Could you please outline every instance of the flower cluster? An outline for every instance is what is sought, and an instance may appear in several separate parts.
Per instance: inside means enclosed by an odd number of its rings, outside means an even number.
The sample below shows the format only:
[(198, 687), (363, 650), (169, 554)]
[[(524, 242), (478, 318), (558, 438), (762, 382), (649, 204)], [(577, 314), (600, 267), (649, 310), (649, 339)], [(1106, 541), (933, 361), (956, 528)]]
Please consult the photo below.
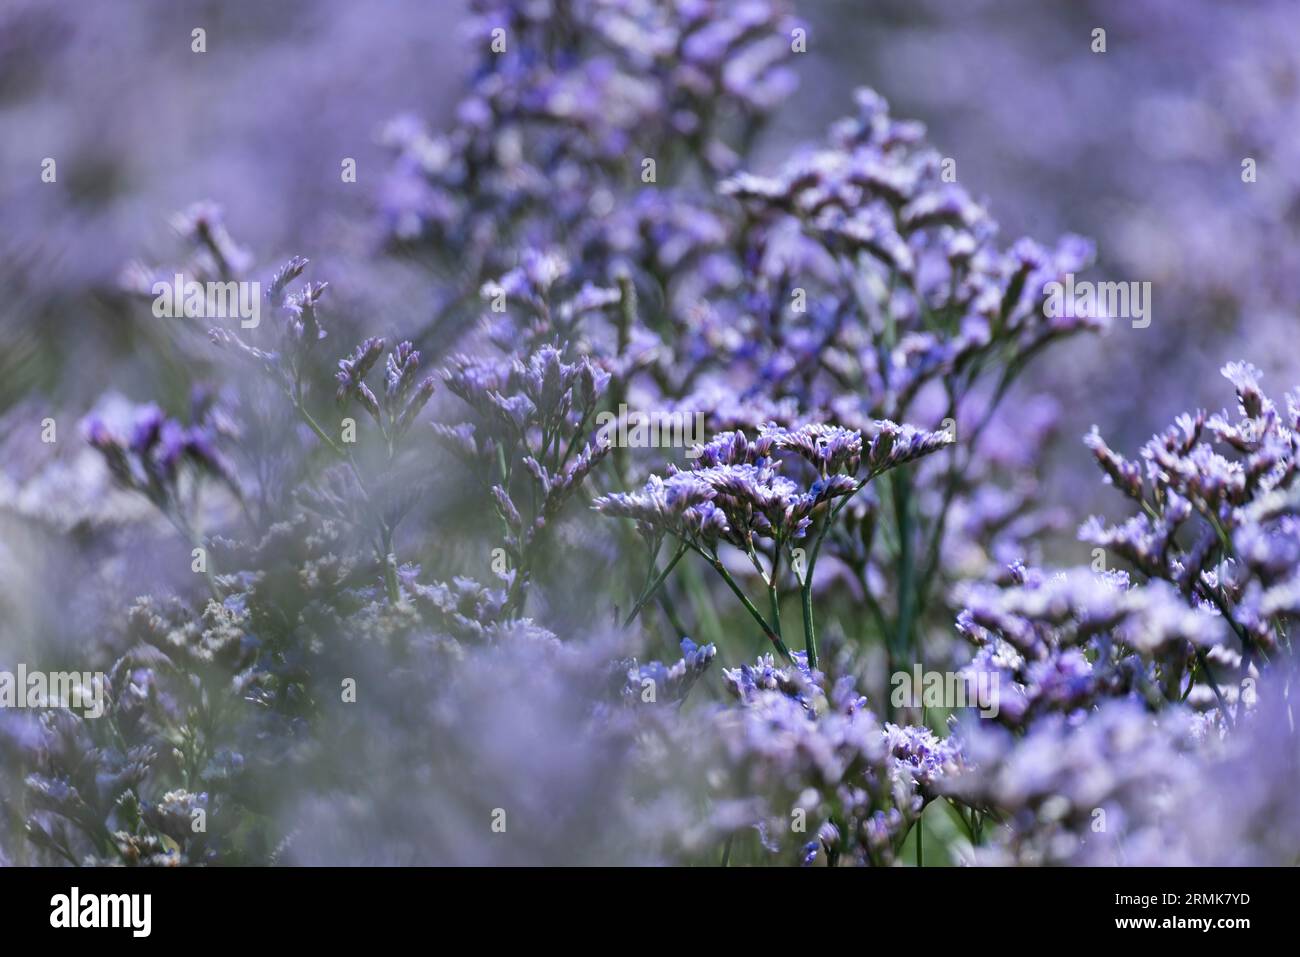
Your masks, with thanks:
[(180, 487), (184, 473), (188, 471), (217, 479), (237, 490), (237, 481), (229, 464), (217, 447), (223, 423), (213, 414), (213, 395), (197, 390), (192, 399), (189, 425), (168, 416), (155, 403), (138, 408), (130, 427), (129, 436), (121, 434), (97, 415), (89, 417), (84, 424), (86, 439), (101, 454), (114, 477), (124, 486), (140, 492), (161, 508), (170, 509), (182, 494)]
[(488, 488), (503, 529), (502, 546), (511, 561), (510, 569), (496, 569), (510, 585), (509, 610), (521, 610), (540, 537), (607, 454), (610, 446), (586, 437), (612, 376), (586, 356), (567, 363), (560, 348), (544, 346), (522, 359), (497, 361), (458, 356), (443, 374), (449, 390), (465, 402), (478, 416), (478, 422), (450, 426), (435, 423), (435, 435), (458, 454)]
[(984, 864), (1034, 866), (1061, 865), (1114, 866), (1167, 861), (1175, 822), (1170, 812), (1176, 800), (1194, 781), (1196, 733), (1192, 718), (1180, 712), (1157, 718), (1136, 702), (1111, 700), (1081, 718), (1058, 713), (1047, 715), (1021, 737), (1003, 727), (980, 722), (961, 731), (969, 770), (947, 784), (949, 793), (974, 810), (972, 836), (978, 842), (974, 860)]
[(1289, 641), (1289, 628), (1296, 612), (1295, 558), (1300, 554), (1294, 508), (1300, 421), (1300, 393), (1289, 394), (1284, 412), (1261, 392), (1258, 369), (1237, 361), (1221, 370), (1237, 391), (1237, 412), (1185, 414), (1141, 449), (1141, 464), (1112, 451), (1094, 429), (1086, 440), (1109, 482), (1141, 510), (1118, 526), (1094, 516), (1080, 528), (1080, 538), (1126, 561), (1142, 577), (1172, 583), (1189, 604), (1211, 606), (1234, 630), (1240, 651), (1249, 662), (1267, 656)]
[(1217, 687), (1202, 664), (1214, 658), (1224, 671), (1231, 657), (1223, 648), (1227, 630), (1209, 610), (1189, 608), (1172, 588), (1161, 581), (1146, 587), (1132, 587), (1122, 573), (1098, 574), (1084, 568), (1051, 575), (1016, 567), (1009, 587), (980, 584), (964, 590), (966, 607), (958, 617), (958, 630), (978, 649), (966, 672), (973, 676), (983, 672), (992, 676), (990, 686), (998, 689), (998, 721), (1012, 728), (1024, 728), (1049, 711), (1075, 715), (1111, 698), (1130, 698), (1153, 707), (1184, 700), (1207, 707), (1214, 706)]
[(738, 160), (735, 148), (793, 88), (793, 74), (783, 66), (794, 50), (795, 21), (780, 0), (763, 0), (738, 6), (717, 0), (660, 4), (630, 0), (599, 0), (568, 5), (565, 17), (552, 16), (549, 8), (499, 0), (478, 0), (468, 32), (482, 58), (459, 104), (452, 129), (433, 134), (412, 116), (399, 117), (387, 127), (385, 138), (398, 157), (386, 194), (385, 211), (394, 236), (405, 241), (426, 237), (467, 249), (473, 262), (489, 260), (494, 245), (524, 227), (559, 232), (600, 211), (640, 171), (627, 164), (626, 156), (658, 157), (669, 167), (670, 143), (683, 142), (688, 148), (681, 165), (699, 164), (712, 173), (733, 169)]
[[(884, 421), (874, 424), (874, 435), (865, 445), (861, 433), (831, 426), (810, 425), (791, 430), (772, 424), (761, 429), (753, 441), (740, 431), (722, 433), (694, 450), (694, 465), (687, 471), (672, 469), (666, 478), (652, 476), (640, 493), (615, 493), (596, 499), (595, 508), (608, 516), (634, 519), (650, 546), (651, 566), (666, 536), (676, 540), (676, 552), (666, 571), (638, 598), (637, 609), (651, 596), (687, 549), (697, 552), (714, 568), (740, 600), (778, 651), (789, 660), (780, 622), (780, 568), (786, 558), (797, 576), (803, 597), (803, 620), (807, 655), (813, 668), (818, 662), (811, 602), (812, 572), (827, 532), (842, 507), (878, 475), (938, 450), (950, 442), (950, 437)], [(726, 568), (719, 548), (726, 543), (746, 555), (769, 593), (770, 617), (760, 614)], [(800, 483), (782, 472), (786, 464), (801, 466), (806, 478)], [(815, 535), (809, 535), (815, 521), (819, 523)], [(865, 476), (857, 475), (865, 459)], [(766, 568), (759, 553), (766, 552)]]
[(670, 667), (658, 661), (639, 664), (634, 659), (628, 666), (623, 694), (626, 698), (647, 703), (667, 702), (682, 703), (693, 686), (706, 672), (716, 656), (716, 648), (711, 644), (700, 646), (688, 638), (683, 638), (681, 642), (682, 657)]
[(713, 828), (728, 835), (753, 827), (764, 850), (807, 865), (820, 860), (830, 864), (885, 865), (896, 861), (906, 835), (949, 776), (958, 774), (963, 763), (959, 745), (924, 728), (880, 723), (846, 675), (827, 694), (822, 674), (811, 670), (800, 652), (787, 667), (778, 666), (770, 655), (723, 672), (727, 687), (742, 707), (719, 711), (714, 717), (721, 757), (715, 757), (715, 776), (720, 779)]

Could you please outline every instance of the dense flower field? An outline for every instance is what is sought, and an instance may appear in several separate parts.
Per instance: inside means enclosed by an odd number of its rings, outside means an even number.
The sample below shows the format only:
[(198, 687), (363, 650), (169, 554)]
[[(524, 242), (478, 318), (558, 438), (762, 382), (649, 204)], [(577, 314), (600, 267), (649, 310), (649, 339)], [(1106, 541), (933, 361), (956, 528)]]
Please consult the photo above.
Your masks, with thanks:
[[(841, 117), (809, 143), (771, 133), (780, 113), (823, 95), (795, 81), (815, 31), (786, 0), (476, 0), (457, 21), (469, 52), (446, 120), (380, 116), (381, 163), (331, 155), (297, 171), (370, 196), (363, 212), (320, 191), (293, 250), (247, 242), (229, 209), (241, 189), (149, 211), (174, 229), (167, 242), (123, 239), (110, 285), (91, 306), (125, 318), (132, 352), (100, 394), (56, 408), (40, 383), (59, 347), (22, 317), (0, 327), (12, 340), (0, 413), (0, 864), (483, 864), (1088, 865), (1300, 863), (1300, 746), (1292, 720), (1293, 627), (1300, 614), (1300, 400), (1237, 352), (1218, 357), (1212, 410), (1196, 408), (1201, 382), (1148, 442), (1065, 435), (1095, 462), (1088, 478), (1051, 471), (1063, 410), (1053, 391), (1088, 350), (1150, 350), (1151, 292), (1098, 269), (1093, 244), (1078, 236), (1006, 237), (942, 144), (868, 88), (842, 90)], [(49, 265), (8, 244), (0, 288), (13, 308), (41, 301), (64, 333), (94, 320), (22, 277)], [(1286, 289), (1191, 264), (1183, 296), (1285, 310)], [(72, 162), (34, 158), (33, 189), (60, 188)], [(217, 55), (221, 32), (183, 28), (194, 55)], [(1094, 365), (1098, 409), (1113, 407), (1119, 387)], [(1094, 37), (1082, 28), (1078, 56), (1106, 56)], [(1253, 185), (1235, 163), (1221, 177)]]

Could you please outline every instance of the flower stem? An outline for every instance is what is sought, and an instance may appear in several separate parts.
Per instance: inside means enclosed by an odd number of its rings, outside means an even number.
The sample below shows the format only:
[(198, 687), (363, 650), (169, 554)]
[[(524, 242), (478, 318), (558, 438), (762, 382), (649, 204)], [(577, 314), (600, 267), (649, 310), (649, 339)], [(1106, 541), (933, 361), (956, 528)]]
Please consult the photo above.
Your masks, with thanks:
[(1224, 721), (1230, 731), (1234, 730), (1234, 723), (1230, 714), (1227, 702), (1218, 685), (1211, 671), (1203, 649), (1197, 647), (1196, 656), (1206, 680), (1209, 684), (1216, 698), (1220, 712), (1223, 716)]
[(805, 637), (805, 649), (807, 654), (809, 669), (816, 669), (818, 665), (818, 653), (813, 615), (812, 600), (811, 567), (806, 578), (801, 585), (801, 600)]
[(684, 542), (679, 547), (664, 570), (641, 595), (623, 623), (624, 628), (628, 627), (658, 590), (686, 551), (687, 547)]
[(780, 636), (773, 629), (728, 572), (723, 564), (716, 554), (708, 555), (700, 549), (696, 549), (711, 565), (716, 570), (752, 617), (759, 625), (765, 636), (785, 659), (792, 661), (792, 655)]

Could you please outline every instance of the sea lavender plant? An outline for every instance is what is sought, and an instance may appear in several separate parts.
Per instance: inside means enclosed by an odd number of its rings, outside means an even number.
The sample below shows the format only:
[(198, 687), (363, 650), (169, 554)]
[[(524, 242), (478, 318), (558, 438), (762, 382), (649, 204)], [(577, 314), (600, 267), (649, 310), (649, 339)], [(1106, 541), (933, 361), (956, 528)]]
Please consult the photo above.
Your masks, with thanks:
[(939, 798), (942, 782), (962, 769), (961, 747), (921, 727), (881, 724), (846, 676), (828, 690), (823, 675), (810, 669), (802, 652), (795, 652), (787, 665), (778, 665), (771, 654), (723, 672), (725, 686), (737, 704), (718, 708), (696, 722), (694, 759), (707, 766), (712, 806), (705, 826), (689, 834), (694, 842), (722, 843), (724, 865), (748, 832), (756, 834), (760, 855), (799, 864), (886, 865), (896, 861), (904, 841), (929, 803)]
[(1050, 713), (1019, 737), (1001, 726), (978, 721), (961, 732), (967, 767), (963, 776), (945, 782), (946, 791), (969, 807), (973, 863), (1030, 866), (1059, 865), (1120, 865), (1138, 863), (1127, 855), (1141, 847), (1145, 853), (1176, 835), (1170, 812), (1195, 775), (1197, 733), (1192, 715), (1178, 709), (1155, 717), (1136, 702), (1111, 699), (1084, 717)]
[[(1297, 544), (1293, 508), (1300, 398), (1289, 394), (1285, 413), (1260, 391), (1258, 370), (1246, 363), (1228, 363), (1221, 372), (1236, 388), (1238, 404), (1236, 417), (1225, 411), (1209, 417), (1204, 411), (1180, 416), (1173, 426), (1144, 445), (1141, 465), (1112, 451), (1094, 429), (1086, 440), (1109, 482), (1141, 510), (1120, 525), (1111, 526), (1095, 515), (1080, 528), (1080, 538), (1129, 563), (1138, 576), (1171, 584), (1190, 606), (1211, 608), (1232, 630), (1235, 650), (1244, 665), (1267, 661), (1280, 652), (1290, 653), (1290, 627), (1294, 613), (1294, 562)], [(1210, 670), (1202, 652), (1198, 652), (1202, 669)]]
[[(700, 555), (719, 574), (781, 656), (791, 661), (791, 652), (785, 644), (780, 615), (780, 581), (783, 564), (787, 560), (800, 585), (806, 653), (810, 669), (817, 666), (816, 628), (812, 613), (811, 578), (824, 537), (843, 506), (877, 476), (940, 449), (951, 440), (945, 433), (928, 433), (882, 420), (865, 446), (862, 434), (837, 427), (810, 425), (792, 431), (774, 426), (762, 430), (752, 442), (741, 432), (721, 433), (695, 451), (693, 468), (682, 472), (673, 468), (665, 479), (653, 475), (641, 493), (618, 493), (596, 499), (595, 509), (611, 516), (635, 519), (648, 544), (651, 568), (666, 537), (673, 539), (674, 552), (666, 567), (636, 601), (633, 618), (688, 549)], [(723, 544), (732, 546), (747, 557), (767, 590), (769, 617), (761, 613), (728, 570), (719, 551)], [(787, 473), (803, 471), (802, 482)]]
[(793, 88), (793, 73), (788, 67), (800, 25), (781, 0), (761, 0), (747, 4), (586, 0), (562, 3), (557, 10), (504, 0), (477, 1), (464, 32), (480, 57), (446, 131), (433, 131), (409, 114), (392, 120), (383, 137), (397, 157), (380, 202), (389, 232), (399, 246), (431, 249), (450, 279), (451, 290), (441, 297), (435, 326), (464, 322), (463, 305), (475, 296), (481, 283), (514, 265), (504, 254), (522, 245), (565, 245), (594, 221), (618, 215), (620, 200), (644, 182), (674, 184), (701, 172), (711, 177), (732, 170), (752, 144), (765, 119)]
[[(916, 123), (892, 119), (882, 97), (865, 90), (821, 145), (789, 152), (763, 138), (808, 37), (782, 1), (475, 0), (468, 34), (477, 62), (442, 133), (404, 117), (384, 131), (397, 166), (377, 197), (388, 247), (374, 256), (335, 197), (317, 195), (245, 248), (216, 203), (197, 203), (174, 221), (187, 251), (174, 267), (127, 266), (122, 286), (147, 298), (158, 281), (265, 282), (263, 324), (143, 320), (115, 292), (103, 300), (130, 322), (137, 374), (119, 376), (138, 404), (107, 396), (85, 420), (85, 459), (39, 458), (17, 437), (41, 402), (33, 395), (0, 426), (0, 582), (49, 528), (108, 570), (75, 600), (55, 646), (103, 671), (104, 715), (1, 713), (0, 863), (164, 865), (274, 863), (751, 863), (897, 865), (941, 834), (944, 856), (973, 863), (1295, 863), (1291, 619), (1297, 613), (1295, 457), (1300, 397), (1275, 408), (1246, 363), (1224, 369), (1238, 391), (1238, 415), (1187, 415), (1130, 462), (1090, 435), (1101, 468), (1141, 512), (1119, 526), (1092, 519), (1081, 535), (1130, 569), (1038, 570), (1067, 498), (1040, 477), (1062, 403), (1025, 393), (1021, 375), (1056, 342), (1107, 326), (1107, 317), (1046, 311), (1047, 286), (1086, 267), (1092, 251), (1082, 240), (1001, 243), (995, 224)], [(962, 638), (976, 649), (962, 674), (996, 688), (995, 710), (899, 707), (875, 692), (902, 667), (957, 665)], [(600, 424), (628, 413), (664, 413), (704, 422), (698, 439), (636, 448)], [(0, 639), (43, 622), (19, 586), (0, 593)], [(108, 479), (135, 511), (50, 503)], [(271, 269), (253, 247), (310, 249), (333, 282), (311, 280), (303, 256)], [(166, 518), (180, 532), (194, 565), (140, 533)], [(20, 382), (5, 348), (0, 405)], [(803, 650), (787, 625), (797, 592)], [(27, 287), (4, 270), (1, 299)]]
[[(1259, 783), (1224, 786), (1225, 769), (1260, 760), (1277, 745), (1263, 740), (1276, 733), (1293, 750), (1288, 678), (1294, 667), (1289, 637), (1294, 548), (1292, 518), (1295, 399), (1283, 416), (1258, 387), (1259, 371), (1244, 363), (1229, 363), (1222, 372), (1237, 389), (1238, 415), (1187, 414), (1144, 446), (1142, 466), (1115, 453), (1094, 430), (1085, 438), (1107, 481), (1142, 509), (1119, 527), (1094, 516), (1079, 530), (1081, 539), (1099, 546), (1095, 567), (1050, 576), (1013, 565), (1002, 588), (986, 584), (967, 588), (958, 627), (979, 648), (966, 673), (992, 675), (999, 693), (998, 731), (979, 721), (960, 727), (969, 769), (950, 791), (968, 805), (972, 838), (992, 819), (999, 826), (977, 858), (992, 863), (1098, 863), (1119, 864), (1292, 859), (1289, 848), (1276, 855), (1257, 840), (1231, 830), (1232, 814), (1203, 814), (1205, 796), (1232, 792), (1235, 802), (1258, 802), (1271, 817), (1277, 793)], [(1120, 555), (1133, 572), (1098, 570), (1108, 552)], [(1202, 846), (1206, 836), (1218, 845), (1208, 853)]]
[(481, 424), (466, 423), (453, 427), (435, 424), (435, 432), (479, 477), (483, 476), (503, 527), (502, 545), (511, 565), (497, 570), (510, 587), (503, 613), (521, 613), (531, 572), (543, 534), (610, 448), (586, 437), (611, 376), (585, 356), (569, 364), (556, 346), (543, 346), (524, 361), (487, 361), (459, 356), (444, 374), (448, 387), (477, 413)]
[[(89, 416), (83, 426), (87, 441), (101, 454), (110, 472), (120, 486), (143, 495), (165, 516), (194, 548), (204, 550), (205, 540), (197, 525), (202, 487), (205, 479), (213, 479), (223, 484), (239, 497), (242, 491), (231, 465), (218, 448), (218, 433), (223, 423), (214, 406), (214, 395), (203, 390), (195, 390), (192, 399), (189, 426), (169, 417), (154, 403), (136, 410), (128, 437), (119, 434), (99, 416)], [(204, 568), (215, 588), (211, 572)]]
[(1173, 588), (1163, 582), (1131, 587), (1124, 573), (1098, 574), (1084, 568), (1054, 575), (1012, 567), (1008, 587), (979, 584), (965, 590), (966, 607), (958, 618), (958, 628), (978, 649), (967, 671), (974, 676), (984, 673), (993, 679), (986, 684), (997, 689), (998, 723), (1021, 729), (1048, 712), (1077, 713), (1110, 698), (1130, 698), (1156, 710), (1173, 701), (1212, 706), (1213, 679), (1199, 666), (1210, 658), (1229, 659), (1222, 621), (1205, 609), (1187, 607)]

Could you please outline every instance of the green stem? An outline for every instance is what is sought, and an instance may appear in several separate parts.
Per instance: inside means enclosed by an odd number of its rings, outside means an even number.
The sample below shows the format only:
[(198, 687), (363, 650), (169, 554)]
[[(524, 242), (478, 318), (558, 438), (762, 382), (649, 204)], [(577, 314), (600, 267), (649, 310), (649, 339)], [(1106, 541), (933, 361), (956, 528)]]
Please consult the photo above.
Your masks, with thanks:
[(697, 631), (702, 637), (706, 636), (716, 644), (720, 645), (724, 640), (724, 630), (716, 608), (716, 603), (706, 584), (698, 566), (694, 563), (687, 563), (678, 573), (693, 613)]
[(385, 525), (383, 532), (383, 554), (381, 558), (384, 568), (384, 576), (386, 591), (390, 604), (398, 604), (401, 596), (398, 581), (396, 556), (392, 549), (392, 531)]
[(975, 836), (972, 824), (967, 818), (962, 808), (955, 803), (952, 799), (948, 799), (947, 804), (948, 808), (956, 817), (972, 846), (975, 844)]
[(805, 648), (810, 669), (817, 669), (819, 659), (812, 603), (812, 593), (815, 565), (825, 538), (838, 513), (870, 481), (871, 475), (859, 482), (851, 492), (834, 505), (828, 505), (826, 516), (814, 542), (806, 557), (806, 564), (801, 585), (801, 608), (805, 637)]
[(759, 626), (765, 636), (782, 656), (788, 660), (793, 661), (791, 653), (781, 638), (773, 629), (728, 572), (716, 554), (710, 555), (698, 548), (692, 546), (704, 557), (721, 577)]
[(307, 410), (300, 399), (296, 399), (295, 404), (300, 415), (319, 439), (337, 455), (344, 457), (345, 453), (321, 427)]
[(767, 585), (773, 628), (779, 638), (783, 639), (783, 632), (781, 620), (779, 596), (776, 582), (778, 573), (780, 553), (780, 540), (774, 544), (774, 557), (772, 563), (771, 575), (769, 576)]
[(686, 544), (682, 543), (676, 551), (666, 567), (642, 594), (623, 623), (624, 628), (628, 627), (635, 619), (649, 601), (655, 594), (687, 550)]
[(1197, 647), (1196, 655), (1202, 671), (1216, 698), (1221, 713), (1230, 731), (1234, 730), (1234, 724), (1231, 717), (1226, 700), (1210, 670), (1204, 651)]
[(818, 652), (813, 615), (812, 600), (811, 567), (809, 568), (805, 580), (801, 585), (801, 600), (805, 637), (805, 648), (810, 670), (815, 670), (818, 665)]

